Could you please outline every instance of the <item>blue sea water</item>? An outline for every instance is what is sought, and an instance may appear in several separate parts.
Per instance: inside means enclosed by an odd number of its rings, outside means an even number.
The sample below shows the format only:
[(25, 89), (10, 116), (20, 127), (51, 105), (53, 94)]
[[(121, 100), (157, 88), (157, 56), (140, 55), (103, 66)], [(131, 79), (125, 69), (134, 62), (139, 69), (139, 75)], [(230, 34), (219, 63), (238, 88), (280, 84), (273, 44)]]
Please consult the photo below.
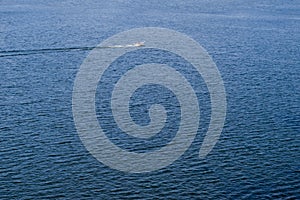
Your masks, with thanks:
[[(0, 199), (187, 199), (300, 199), (300, 69), (300, 2), (296, 0), (286, 1), (221, 1), (217, 0), (159, 1), (155, 0), (143, 1), (71, 1), (1, 0), (0, 5)], [(200, 77), (194, 77), (193, 71), (182, 71), (195, 86), (201, 111), (200, 127), (197, 136), (188, 150), (174, 163), (157, 171), (141, 174), (135, 174), (117, 171), (106, 166), (99, 162), (86, 150), (77, 133), (72, 112), (72, 94), (75, 78), (82, 63), (90, 51), (83, 48), (96, 46), (105, 39), (117, 33), (139, 27), (160, 27), (172, 29), (186, 34), (201, 44), (210, 54), (217, 66), (223, 79), (227, 98), (227, 115), (220, 139), (208, 156), (199, 160), (198, 151), (208, 127), (210, 115), (209, 96), (207, 89)], [(148, 85), (133, 94), (132, 101), (132, 115), (135, 122), (142, 125), (149, 123), (149, 117), (145, 112), (146, 108), (144, 104), (139, 107), (141, 101), (151, 105), (155, 99), (166, 107), (171, 106), (168, 114), (176, 116), (168, 121), (164, 131), (176, 132), (178, 124), (178, 103), (173, 93), (159, 86)], [(167, 143), (170, 139), (161, 140), (158, 136), (152, 143), (131, 145), (122, 140), (116, 139), (115, 125), (109, 113), (104, 118), (98, 117), (99, 123), (103, 123), (114, 143), (123, 142), (123, 148), (138, 152), (146, 150), (153, 151)], [(152, 59), (166, 63), (182, 63), (178, 58), (159, 52), (154, 53)], [(125, 68), (140, 60), (130, 56), (120, 61)], [(112, 81), (115, 73), (121, 73), (116, 63), (107, 74), (108, 79)], [(98, 113), (105, 112), (108, 105), (96, 101), (96, 109)], [(100, 99), (111, 86), (99, 87), (96, 96)], [(147, 51), (138, 55), (147, 58)], [(72, 47), (81, 47), (77, 50), (67, 50)]]

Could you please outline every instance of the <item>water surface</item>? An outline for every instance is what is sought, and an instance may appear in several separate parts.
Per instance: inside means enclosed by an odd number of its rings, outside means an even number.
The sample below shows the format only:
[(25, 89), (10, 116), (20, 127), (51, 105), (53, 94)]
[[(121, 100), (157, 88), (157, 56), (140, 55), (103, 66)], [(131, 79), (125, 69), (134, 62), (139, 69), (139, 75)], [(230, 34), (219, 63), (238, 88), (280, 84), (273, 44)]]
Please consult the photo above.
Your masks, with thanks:
[[(195, 199), (298, 199), (300, 191), (300, 155), (299, 151), (300, 139), (300, 104), (299, 77), (300, 5), (298, 1), (253, 1), (249, 2), (221, 1), (153, 1), (140, 2), (131, 0), (127, 1), (21, 1), (1, 0), (0, 5), (0, 154), (0, 199), (43, 199), (47, 198), (80, 199), (90, 198), (95, 199), (184, 199), (188, 197)], [(181, 72), (194, 81), (201, 109), (200, 127), (195, 140), (185, 154), (170, 166), (154, 172), (143, 174), (129, 174), (110, 169), (92, 157), (81, 142), (75, 128), (72, 113), (72, 90), (76, 74), (89, 51), (86, 47), (93, 47), (114, 34), (133, 28), (150, 26), (170, 28), (188, 35), (201, 44), (213, 58), (219, 69), (225, 85), (227, 97), (227, 114), (224, 128), (219, 141), (211, 153), (204, 159), (198, 159), (198, 152), (208, 125), (210, 113), (209, 95), (201, 77), (193, 77), (194, 73), (187, 68)], [(176, 99), (173, 94), (163, 88), (143, 88), (133, 96), (133, 115), (136, 122), (143, 125), (149, 123), (149, 116), (144, 114), (145, 107), (139, 106), (141, 102), (152, 103), (142, 96), (147, 95), (164, 102), (174, 117), (168, 124), (167, 131), (176, 130), (178, 112)], [(55, 49), (79, 47), (84, 49), (65, 51), (42, 51), (24, 55), (6, 56), (5, 51), (26, 51), (38, 49)], [(179, 68), (182, 62), (175, 57), (168, 57), (161, 52), (154, 53), (152, 58), (174, 64)], [(166, 143), (168, 139), (149, 143), (147, 150), (152, 150)], [(129, 56), (120, 61), (127, 67), (138, 61)], [(122, 145), (134, 151), (143, 151), (142, 146)], [(119, 70), (110, 70), (107, 75), (119, 74)], [(108, 122), (107, 129), (115, 130), (113, 124)], [(101, 112), (101, 104), (97, 104), (97, 112)], [(97, 96), (104, 95), (98, 90)]]

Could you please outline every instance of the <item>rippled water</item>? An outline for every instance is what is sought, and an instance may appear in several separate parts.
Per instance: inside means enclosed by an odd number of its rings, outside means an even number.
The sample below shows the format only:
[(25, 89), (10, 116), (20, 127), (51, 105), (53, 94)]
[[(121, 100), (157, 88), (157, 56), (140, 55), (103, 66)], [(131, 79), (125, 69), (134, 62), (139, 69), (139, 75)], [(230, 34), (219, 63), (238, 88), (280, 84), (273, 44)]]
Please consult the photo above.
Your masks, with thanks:
[[(300, 117), (300, 90), (299, 77), (300, 5), (298, 1), (251, 1), (247, 2), (221, 1), (149, 1), (145, 2), (129, 1), (15, 1), (1, 0), (0, 5), (0, 182), (0, 199), (43, 199), (47, 198), (94, 199), (184, 199), (188, 198), (213, 199), (299, 199), (300, 187)], [(111, 169), (97, 161), (85, 148), (78, 136), (72, 114), (72, 91), (75, 78), (80, 66), (90, 51), (89, 47), (93, 47), (112, 35), (132, 28), (150, 26), (163, 27), (182, 32), (193, 38), (205, 48), (217, 64), (225, 85), (227, 100), (227, 114), (224, 128), (218, 143), (205, 159), (198, 159), (199, 148), (207, 130), (210, 117), (209, 94), (203, 81), (187, 68), (180, 68), (183, 62), (179, 58), (159, 52), (138, 52), (118, 60), (125, 67), (119, 70), (117, 62), (105, 76), (112, 81), (141, 57), (175, 65), (195, 85), (201, 111), (200, 127), (193, 143), (183, 156), (169, 166), (160, 170), (143, 174), (130, 174)], [(149, 123), (149, 117), (145, 111), (152, 98), (163, 103), (171, 115), (165, 132), (173, 133), (179, 121), (178, 114), (178, 103), (173, 94), (164, 88), (153, 84), (136, 91), (132, 98), (132, 115), (135, 122), (142, 125)], [(111, 86), (97, 88), (97, 100), (96, 107), (99, 122), (104, 124), (111, 133), (117, 133), (109, 114), (100, 115), (107, 108), (100, 101), (104, 97)], [(145, 151), (145, 146), (135, 143), (127, 143), (126, 137), (121, 140), (115, 138), (119, 135), (110, 134), (110, 139), (124, 148), (137, 152)], [(157, 139), (146, 144), (146, 151), (152, 151), (168, 142), (174, 136), (162, 133), (164, 140)], [(11, 55), (16, 52), (26, 55)]]

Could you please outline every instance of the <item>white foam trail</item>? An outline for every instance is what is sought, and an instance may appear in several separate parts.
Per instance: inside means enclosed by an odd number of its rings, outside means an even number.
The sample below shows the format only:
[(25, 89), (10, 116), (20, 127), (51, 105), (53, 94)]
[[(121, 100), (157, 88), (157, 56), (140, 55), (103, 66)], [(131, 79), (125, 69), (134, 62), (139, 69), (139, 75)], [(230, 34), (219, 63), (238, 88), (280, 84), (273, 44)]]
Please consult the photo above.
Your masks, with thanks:
[(145, 43), (144, 45), (145, 42), (136, 42), (136, 43), (124, 45), (120, 45), (106, 46), (109, 48), (119, 48), (134, 47), (138, 47), (145, 46)]

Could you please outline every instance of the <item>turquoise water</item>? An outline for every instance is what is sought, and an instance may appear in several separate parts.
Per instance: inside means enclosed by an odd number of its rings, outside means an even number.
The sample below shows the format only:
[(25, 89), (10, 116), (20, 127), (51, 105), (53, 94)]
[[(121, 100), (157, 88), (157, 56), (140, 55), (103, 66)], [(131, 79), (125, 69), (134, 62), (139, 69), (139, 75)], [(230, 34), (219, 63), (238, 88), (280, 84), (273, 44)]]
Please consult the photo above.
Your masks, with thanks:
[[(300, 90), (299, 77), (300, 5), (298, 1), (253, 1), (249, 2), (219, 1), (149, 1), (145, 2), (131, 1), (11, 1), (1, 0), (0, 5), (0, 164), (0, 199), (43, 199), (47, 198), (78, 199), (184, 199), (280, 199), (300, 199), (300, 137)], [(164, 138), (156, 137), (153, 141), (144, 143), (122, 135), (122, 139), (118, 140), (118, 131), (107, 108), (100, 100), (106, 97), (116, 78), (132, 65), (147, 60), (173, 65), (190, 80), (197, 94), (201, 111), (200, 126), (195, 140), (182, 157), (169, 166), (160, 170), (143, 174), (133, 174), (121, 172), (110, 168), (97, 161), (85, 148), (76, 131), (72, 111), (72, 93), (74, 81), (81, 64), (90, 51), (89, 47), (96, 46), (105, 39), (117, 33), (133, 28), (150, 26), (169, 28), (186, 34), (201, 44), (213, 58), (223, 79), (227, 97), (227, 113), (224, 128), (217, 144), (205, 159), (198, 159), (199, 147), (208, 128), (210, 116), (209, 94), (203, 80), (190, 69), (181, 58), (158, 51), (150, 52), (142, 50), (122, 58), (119, 62), (125, 67), (118, 71), (118, 62), (107, 71), (108, 84), (97, 88), (96, 110), (99, 122), (105, 126), (111, 140), (125, 149), (138, 152), (153, 151), (163, 146), (174, 137), (173, 133), (178, 129), (179, 117), (178, 103), (172, 92), (154, 85), (141, 88), (132, 98), (132, 115), (135, 122), (142, 125), (149, 123), (149, 117), (145, 111), (148, 104), (160, 102), (168, 109), (170, 118), (161, 134)], [(72, 47), (79, 47), (75, 51)]]

